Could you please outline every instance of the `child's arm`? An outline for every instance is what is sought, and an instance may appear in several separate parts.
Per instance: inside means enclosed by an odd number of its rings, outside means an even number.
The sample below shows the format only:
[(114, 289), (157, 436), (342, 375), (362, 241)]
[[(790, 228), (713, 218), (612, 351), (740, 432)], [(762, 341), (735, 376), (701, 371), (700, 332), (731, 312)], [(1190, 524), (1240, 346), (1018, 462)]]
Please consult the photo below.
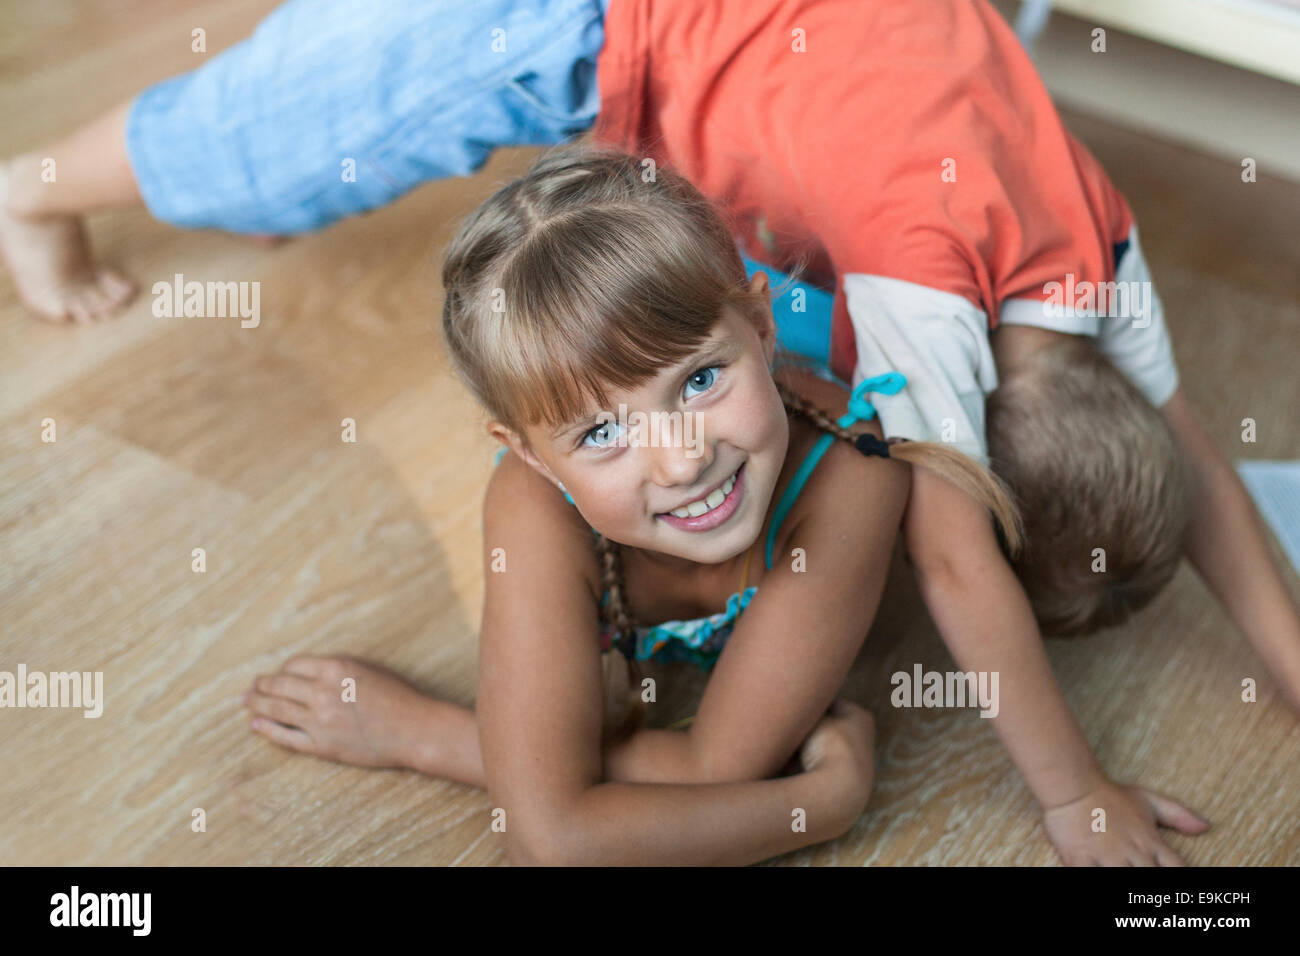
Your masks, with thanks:
[[(747, 864), (829, 839), (847, 830), (864, 809), (871, 783), (870, 722), (864, 711), (831, 719), (833, 730), (811, 745), (805, 772), (783, 779), (706, 785), (602, 784), (602, 683), (594, 593), (595, 559), (588, 530), (545, 481), (508, 455), (492, 476), (484, 509), (484, 542), (488, 565), (479, 667), (478, 728), (485, 779), (494, 807), (503, 810), (507, 853), (517, 862), (611, 865)], [(505, 568), (493, 570), (495, 548), (504, 548)]]
[[(1173, 801), (1134, 787), (1122, 787), (1107, 779), (1056, 683), (1027, 597), (1000, 550), (987, 511), (962, 491), (923, 468), (916, 468), (904, 526), (907, 543), (925, 601), (960, 670), (999, 673), (999, 698), (992, 724), (1044, 811), (1045, 827), (1066, 864), (1095, 862), (1116, 865), (1179, 861), (1158, 835), (1156, 822), (1190, 833), (1202, 832), (1208, 825)], [(1106, 810), (1106, 832), (1092, 833), (1093, 811), (1100, 807)]]
[(1238, 476), (1204, 431), (1181, 387), (1161, 410), (1185, 456), (1191, 488), (1191, 517), (1185, 551), (1198, 572), (1266, 664), (1291, 708), (1300, 714), (1300, 614), (1270, 556), (1267, 541), (1252, 501)]

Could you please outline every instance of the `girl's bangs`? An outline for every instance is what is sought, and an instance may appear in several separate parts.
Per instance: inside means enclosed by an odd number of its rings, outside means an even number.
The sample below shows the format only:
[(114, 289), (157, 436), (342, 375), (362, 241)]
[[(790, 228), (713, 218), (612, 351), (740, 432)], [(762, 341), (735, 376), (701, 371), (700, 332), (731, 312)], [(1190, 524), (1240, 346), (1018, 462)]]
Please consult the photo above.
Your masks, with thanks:
[[(709, 267), (707, 257), (668, 253), (668, 249), (645, 248), (662, 244), (662, 235), (634, 228), (635, 237), (616, 227), (585, 243), (552, 234), (533, 244), (513, 261), (501, 285), (515, 291), (519, 309), (500, 316), (500, 354), (494, 358), (503, 377), (498, 394), (513, 396), (513, 416), (519, 424), (560, 426), (610, 407), (608, 388), (631, 389), (647, 381), (664, 369), (681, 363), (709, 337), (732, 296), (729, 282)], [(640, 254), (630, 255), (615, 246), (637, 244)]]

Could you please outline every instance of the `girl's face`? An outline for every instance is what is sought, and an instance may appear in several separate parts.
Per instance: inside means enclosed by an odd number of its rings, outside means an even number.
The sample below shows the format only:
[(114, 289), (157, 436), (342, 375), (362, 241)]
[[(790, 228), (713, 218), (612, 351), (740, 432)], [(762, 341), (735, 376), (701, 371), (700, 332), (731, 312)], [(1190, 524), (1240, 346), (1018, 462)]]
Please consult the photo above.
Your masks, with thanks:
[[(549, 480), (563, 484), (587, 522), (600, 533), (621, 544), (701, 563), (723, 563), (748, 549), (760, 534), (773, 491), (785, 460), (789, 437), (788, 418), (769, 369), (776, 339), (770, 306), (752, 321), (735, 308), (727, 307), (710, 336), (693, 355), (633, 390), (609, 390), (613, 409), (589, 409), (590, 414), (558, 428), (538, 424), (527, 431), (532, 453), (496, 422), (492, 430)], [(766, 276), (757, 274), (750, 288), (766, 287)]]

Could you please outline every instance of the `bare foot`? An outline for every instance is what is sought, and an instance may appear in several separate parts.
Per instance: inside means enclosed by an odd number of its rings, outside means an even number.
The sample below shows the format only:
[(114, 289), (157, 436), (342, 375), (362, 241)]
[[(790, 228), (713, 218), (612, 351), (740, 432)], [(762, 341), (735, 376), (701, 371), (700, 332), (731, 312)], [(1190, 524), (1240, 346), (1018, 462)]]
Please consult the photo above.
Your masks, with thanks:
[(468, 709), (428, 697), (388, 669), (346, 656), (290, 658), (276, 674), (259, 676), (242, 700), (252, 713), (251, 729), (286, 748), (345, 763), (372, 768), (400, 767), (480, 786), (482, 775), (474, 713)]
[(38, 216), (21, 213), (15, 200), (10, 161), (0, 162), (0, 249), (21, 299), (29, 308), (48, 321), (87, 323), (106, 318), (121, 310), (134, 296), (136, 289), (130, 280), (114, 271), (94, 264), (91, 259), (89, 244), (79, 216)]

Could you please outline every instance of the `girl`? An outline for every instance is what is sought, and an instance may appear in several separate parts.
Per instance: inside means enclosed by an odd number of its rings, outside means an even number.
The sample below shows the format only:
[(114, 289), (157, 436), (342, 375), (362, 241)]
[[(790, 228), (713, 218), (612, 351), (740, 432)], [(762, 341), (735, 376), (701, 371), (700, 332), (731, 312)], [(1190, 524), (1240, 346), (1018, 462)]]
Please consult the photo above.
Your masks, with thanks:
[[(842, 403), (842, 390), (806, 371), (773, 368), (776, 339), (765, 275), (748, 280), (729, 231), (715, 210), (687, 181), (662, 168), (648, 183), (636, 158), (610, 150), (571, 148), (545, 154), (525, 177), (501, 189), (471, 217), (446, 253), (444, 331), (457, 370), (492, 417), (488, 430), (509, 449), (492, 476), (484, 507), (486, 582), (477, 714), (423, 698), (392, 675), (346, 660), (295, 659), (276, 677), (259, 678), (248, 698), (260, 732), (289, 747), (366, 765), (405, 765), (487, 787), (506, 814), (506, 842), (511, 860), (547, 863), (747, 863), (827, 839), (852, 825), (870, 786), (869, 719), (858, 707), (832, 704), (874, 615), (907, 498), (910, 462), (921, 463), (976, 497), (995, 513), (1012, 549), (1019, 546), (1015, 510), (993, 477), (944, 445), (885, 444), (874, 427), (852, 427), (875, 413), (865, 393), (902, 387), (900, 375), (862, 383), (838, 422), (821, 410)], [(639, 730), (645, 710), (635, 663), (686, 659), (713, 671), (697, 715), (687, 731)], [(631, 440), (614, 408), (694, 416), (699, 446)], [(337, 679), (358, 677), (356, 705), (338, 703)], [(798, 752), (804, 773), (769, 780)], [(789, 825), (798, 807), (808, 812), (806, 833)]]
[[(953, 572), (954, 545), (1001, 531), (1008, 552), (1021, 544), (1016, 512), (996, 480), (967, 457), (943, 445), (881, 442), (866, 391), (891, 392), (904, 385), (895, 373), (860, 382), (838, 422), (820, 410), (838, 406), (844, 393), (813, 374), (772, 366), (776, 341), (765, 275), (748, 280), (727, 225), (697, 189), (663, 165), (652, 175), (639, 159), (606, 149), (555, 150), (481, 206), (450, 246), (444, 267), (444, 332), (458, 372), (492, 417), (487, 430), (509, 449), (489, 483), (484, 509), (485, 585), (477, 713), (422, 696), (394, 675), (347, 658), (290, 660), (280, 674), (257, 679), (247, 698), (257, 731), (287, 747), (366, 766), (404, 766), (488, 788), (505, 817), (510, 859), (546, 863), (748, 863), (826, 839), (851, 826), (870, 789), (870, 721), (860, 709), (841, 703), (824, 719), (874, 616), (900, 521), (926, 602), (945, 636), (967, 633), (957, 663), (976, 656), (998, 665), (1003, 695), (994, 725), (1043, 807), (1045, 828), (1066, 863), (1179, 863), (1155, 824), (1198, 833), (1207, 826), (1174, 800), (1106, 779), (1055, 683), (1040, 644), (1015, 647), (955, 607), (972, 607), (965, 576)], [(652, 689), (623, 671), (621, 659), (694, 660), (713, 672), (688, 731), (638, 729)], [(623, 430), (627, 411), (693, 417), (699, 447), (634, 439)], [(954, 495), (979, 504), (982, 519), (949, 527), (908, 502), (922, 484), (936, 503)], [(985, 584), (1001, 595), (1015, 579), (994, 567)], [(356, 703), (339, 702), (342, 678), (357, 680)], [(797, 752), (803, 774), (773, 780)], [(1105, 832), (1092, 828), (1098, 806), (1108, 811)]]

